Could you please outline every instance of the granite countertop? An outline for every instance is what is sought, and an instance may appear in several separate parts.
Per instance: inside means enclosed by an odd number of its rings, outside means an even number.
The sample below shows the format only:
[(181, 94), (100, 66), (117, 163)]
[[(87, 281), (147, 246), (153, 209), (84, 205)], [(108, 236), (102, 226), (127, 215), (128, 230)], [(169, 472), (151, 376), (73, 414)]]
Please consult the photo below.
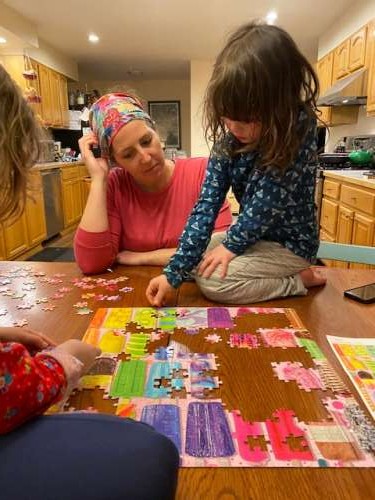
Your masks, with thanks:
[[(323, 171), (324, 177), (336, 179), (342, 181), (347, 181), (360, 186), (365, 187), (371, 188), (375, 189), (375, 178), (373, 179), (363, 176), (364, 172), (369, 172), (369, 170), (360, 171), (356, 170), (336, 170), (334, 171), (328, 170)], [(375, 170), (371, 171), (375, 174)]]
[(41, 171), (48, 170), (52, 170), (52, 169), (68, 167), (75, 166), (84, 165), (84, 161), (80, 160), (73, 162), (55, 162), (39, 163), (35, 165), (31, 168), (33, 169)]

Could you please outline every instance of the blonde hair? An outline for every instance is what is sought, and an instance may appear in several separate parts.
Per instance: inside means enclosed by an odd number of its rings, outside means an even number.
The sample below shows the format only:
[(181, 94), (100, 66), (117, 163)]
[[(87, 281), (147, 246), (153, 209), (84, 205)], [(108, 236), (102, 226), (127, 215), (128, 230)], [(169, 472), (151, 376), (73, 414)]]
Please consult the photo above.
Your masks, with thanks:
[(38, 160), (40, 153), (40, 140), (42, 133), (31, 108), (23, 97), (19, 88), (0, 63), (0, 221), (11, 216), (19, 216), (24, 210), (26, 199), (28, 175), (30, 169)]

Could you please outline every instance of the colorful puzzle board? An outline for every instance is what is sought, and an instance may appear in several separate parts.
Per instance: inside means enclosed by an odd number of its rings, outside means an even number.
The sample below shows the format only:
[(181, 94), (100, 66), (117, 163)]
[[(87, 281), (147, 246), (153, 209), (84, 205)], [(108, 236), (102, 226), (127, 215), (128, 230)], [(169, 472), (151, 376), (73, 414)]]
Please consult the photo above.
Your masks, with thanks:
[[(172, 439), (180, 452), (182, 466), (193, 467), (374, 467), (375, 430), (346, 387), (335, 373), (322, 352), (293, 310), (277, 308), (237, 308), (233, 307), (178, 308), (126, 308), (98, 309), (84, 337), (84, 341), (102, 348), (102, 354), (88, 375), (82, 378), (81, 391), (71, 396), (66, 406), (66, 410), (85, 409), (78, 403), (81, 395), (100, 390), (104, 396), (103, 404), (122, 417), (131, 417), (148, 423)], [(239, 349), (242, 356), (251, 356), (252, 362), (274, 359), (269, 365), (270, 380), (265, 382), (277, 384), (278, 397), (282, 394), (284, 383), (296, 385), (295, 389), (303, 398), (315, 391), (325, 417), (305, 422), (291, 409), (275, 406), (263, 420), (250, 420), (245, 416), (246, 408), (234, 409), (224, 399), (225, 385), (234, 381), (220, 370), (220, 356), (211, 351), (220, 345), (221, 356), (229, 359), (234, 349)], [(199, 341), (205, 344), (204, 352), (195, 352), (190, 346)], [(256, 376), (249, 362), (249, 370), (241, 376), (251, 379)], [(307, 360), (305, 364), (295, 361), (297, 353)], [(255, 328), (243, 328), (244, 323)]]
[(375, 338), (347, 338), (331, 336), (326, 336), (336, 356), (370, 412), (375, 420)]

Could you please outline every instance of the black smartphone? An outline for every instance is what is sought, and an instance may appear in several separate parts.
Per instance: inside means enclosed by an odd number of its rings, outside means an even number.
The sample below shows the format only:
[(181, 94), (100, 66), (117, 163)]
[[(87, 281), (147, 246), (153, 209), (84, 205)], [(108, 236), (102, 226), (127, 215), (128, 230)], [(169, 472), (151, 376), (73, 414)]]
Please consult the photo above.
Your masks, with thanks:
[(375, 302), (375, 283), (370, 284), (355, 288), (344, 291), (344, 296), (360, 302), (367, 304)]
[(100, 158), (101, 156), (101, 150), (99, 146), (95, 145), (93, 145), (91, 149), (92, 149), (92, 152), (95, 158)]

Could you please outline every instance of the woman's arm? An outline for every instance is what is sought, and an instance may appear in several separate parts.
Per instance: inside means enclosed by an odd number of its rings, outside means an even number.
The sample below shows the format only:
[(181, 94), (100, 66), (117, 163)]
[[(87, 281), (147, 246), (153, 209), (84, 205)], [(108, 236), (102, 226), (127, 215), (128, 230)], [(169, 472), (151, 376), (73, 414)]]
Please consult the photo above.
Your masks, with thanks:
[(116, 260), (119, 263), (125, 265), (138, 265), (161, 266), (165, 266), (176, 251), (176, 248), (168, 248), (164, 249), (158, 249), (153, 251), (141, 252), (123, 251), (118, 254)]
[(98, 143), (93, 133), (91, 133), (82, 137), (79, 141), (79, 145), (82, 157), (88, 169), (91, 179), (90, 191), (79, 227), (89, 232), (103, 232), (109, 229), (106, 200), (107, 196), (107, 180), (109, 168), (107, 160), (100, 158), (95, 158), (90, 147)]

